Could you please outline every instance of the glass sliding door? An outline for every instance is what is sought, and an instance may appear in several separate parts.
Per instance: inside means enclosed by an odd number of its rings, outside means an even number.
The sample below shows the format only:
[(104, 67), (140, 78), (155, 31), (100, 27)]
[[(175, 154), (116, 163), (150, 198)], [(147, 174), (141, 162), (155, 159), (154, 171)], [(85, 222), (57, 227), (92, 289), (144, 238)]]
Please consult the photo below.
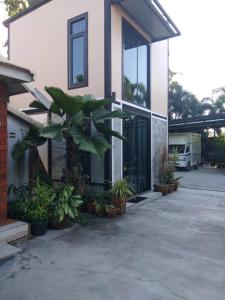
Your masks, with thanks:
[(129, 181), (134, 184), (138, 193), (145, 191), (150, 189), (151, 184), (150, 183), (151, 166), (150, 165), (150, 119), (137, 115), (133, 115), (132, 120), (124, 121), (123, 131), (123, 135), (127, 138), (127, 142), (124, 142), (123, 147), (123, 163), (124, 177), (127, 177)]

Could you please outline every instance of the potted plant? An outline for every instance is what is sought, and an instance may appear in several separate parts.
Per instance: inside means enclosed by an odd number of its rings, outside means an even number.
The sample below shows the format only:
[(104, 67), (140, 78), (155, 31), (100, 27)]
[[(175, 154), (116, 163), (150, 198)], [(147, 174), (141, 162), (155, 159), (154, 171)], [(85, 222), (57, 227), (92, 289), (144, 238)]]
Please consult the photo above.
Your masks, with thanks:
[(54, 190), (52, 187), (44, 183), (38, 178), (37, 178), (31, 192), (31, 194), (26, 200), (21, 203), (21, 208), (23, 212), (23, 219), (31, 224), (31, 234), (38, 236), (44, 235), (47, 229), (48, 222), (49, 216), (49, 206), (55, 195)]
[(106, 214), (109, 218), (113, 218), (119, 215), (120, 213), (120, 208), (118, 207), (116, 207), (112, 204), (108, 204), (107, 206), (106, 204), (105, 210)]
[(63, 229), (71, 226), (71, 220), (78, 218), (79, 214), (79, 209), (83, 202), (80, 195), (75, 195), (75, 188), (72, 186), (67, 184), (57, 191), (56, 195), (50, 206), (50, 213), (49, 226), (53, 229)]
[(183, 177), (178, 177), (180, 178), (175, 178), (173, 182), (174, 190), (175, 191), (177, 191), (179, 184), (179, 180)]
[(168, 193), (172, 193), (174, 190), (174, 179), (175, 181), (174, 172), (174, 168), (172, 164), (168, 164), (166, 168), (165, 175), (165, 183), (168, 187)]
[(100, 217), (105, 216), (105, 208), (108, 202), (109, 202), (108, 195), (105, 191), (101, 192), (98, 192), (93, 195), (92, 198), (96, 200), (93, 201), (94, 210), (96, 214), (96, 215)]
[(167, 182), (166, 183), (167, 174), (168, 156), (168, 154), (166, 146), (164, 146), (162, 150), (160, 158), (159, 175), (159, 183), (155, 184), (154, 185), (154, 191), (159, 192), (161, 192), (163, 196), (167, 195), (168, 191), (169, 193), (169, 188)]
[(27, 210), (26, 214), (26, 218), (29, 223), (30, 221), (31, 227), (31, 234), (35, 236), (41, 236), (45, 234), (47, 230), (49, 216), (48, 213), (48, 208), (37, 203), (32, 201), (33, 202)]
[(125, 212), (127, 199), (130, 198), (134, 197), (135, 193), (135, 189), (133, 184), (129, 182), (128, 181), (125, 177), (124, 179), (119, 180), (114, 183), (110, 191), (110, 192), (112, 199), (112, 203), (115, 207), (120, 209), (120, 213), (124, 213)]

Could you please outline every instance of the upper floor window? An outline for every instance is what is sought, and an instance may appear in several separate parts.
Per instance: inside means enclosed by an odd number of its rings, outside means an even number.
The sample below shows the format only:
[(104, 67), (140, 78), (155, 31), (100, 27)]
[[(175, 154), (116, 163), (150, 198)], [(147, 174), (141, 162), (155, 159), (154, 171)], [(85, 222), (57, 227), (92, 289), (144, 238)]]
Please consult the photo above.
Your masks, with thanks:
[(86, 86), (88, 85), (88, 16), (89, 15), (85, 14), (68, 21), (69, 45), (69, 88), (76, 88)]
[(149, 87), (150, 83), (149, 74), (150, 65), (149, 58), (149, 45), (147, 41), (134, 29), (125, 21), (123, 23), (123, 100), (130, 101), (134, 102), (135, 104), (140, 105), (145, 107), (149, 107), (150, 101), (150, 96)]

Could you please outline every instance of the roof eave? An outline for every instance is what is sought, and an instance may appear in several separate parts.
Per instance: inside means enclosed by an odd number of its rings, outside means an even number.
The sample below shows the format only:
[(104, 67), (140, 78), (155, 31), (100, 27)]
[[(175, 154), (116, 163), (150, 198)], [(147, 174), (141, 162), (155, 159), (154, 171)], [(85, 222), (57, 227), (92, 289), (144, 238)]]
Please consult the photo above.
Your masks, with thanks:
[(43, 0), (43, 1), (38, 3), (37, 5), (33, 5), (23, 10), (14, 16), (11, 17), (7, 19), (3, 22), (4, 26), (8, 27), (11, 23), (25, 15), (46, 4), (51, 1), (53, 0)]
[[(136, 11), (134, 12), (130, 11), (132, 10), (131, 8), (129, 12), (129, 1), (130, 3), (130, 7), (132, 7), (132, 1), (126, 0), (127, 1), (121, 0), (111, 0), (111, 4), (117, 4), (121, 6), (133, 19), (137, 21), (146, 32), (151, 36), (152, 40), (152, 42), (156, 42), (160, 41), (179, 36), (181, 33), (177, 26), (175, 24), (158, 1), (159, 0), (143, 0), (139, 2), (139, 7), (142, 3), (142, 6), (146, 8), (146, 10), (141, 10), (144, 12), (141, 15), (139, 11), (139, 16)], [(154, 35), (152, 32), (152, 28), (145, 23), (146, 26), (143, 26), (143, 24), (141, 24), (143, 14), (147, 11), (148, 8), (150, 13), (151, 12), (154, 17), (160, 24), (162, 30), (164, 29), (166, 34), (164, 35)], [(150, 17), (148, 21), (152, 21)], [(134, 3), (137, 4), (137, 2)]]

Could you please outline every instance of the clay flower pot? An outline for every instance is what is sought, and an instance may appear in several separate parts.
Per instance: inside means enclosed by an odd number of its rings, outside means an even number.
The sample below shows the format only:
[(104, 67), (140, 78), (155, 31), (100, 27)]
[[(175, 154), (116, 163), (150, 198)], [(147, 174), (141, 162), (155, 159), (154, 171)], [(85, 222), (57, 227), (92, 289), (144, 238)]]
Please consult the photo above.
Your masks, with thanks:
[(95, 207), (94, 202), (88, 202), (87, 207), (87, 211), (90, 213), (94, 213), (95, 211)]
[(175, 182), (173, 183), (174, 187), (174, 191), (177, 191), (178, 190), (179, 182)]
[(163, 196), (166, 196), (168, 192), (168, 185), (164, 184), (155, 184), (154, 187), (154, 191), (159, 192), (161, 192)]
[(120, 210), (121, 215), (123, 213), (125, 213), (126, 207), (126, 201), (125, 199), (117, 198), (113, 198), (112, 200), (112, 204), (116, 207), (114, 208), (119, 208)]
[(168, 184), (168, 193), (172, 193), (174, 190), (174, 184)]
[(109, 218), (113, 218), (119, 215), (120, 213), (120, 208), (116, 207), (107, 207), (105, 210), (106, 214)]

